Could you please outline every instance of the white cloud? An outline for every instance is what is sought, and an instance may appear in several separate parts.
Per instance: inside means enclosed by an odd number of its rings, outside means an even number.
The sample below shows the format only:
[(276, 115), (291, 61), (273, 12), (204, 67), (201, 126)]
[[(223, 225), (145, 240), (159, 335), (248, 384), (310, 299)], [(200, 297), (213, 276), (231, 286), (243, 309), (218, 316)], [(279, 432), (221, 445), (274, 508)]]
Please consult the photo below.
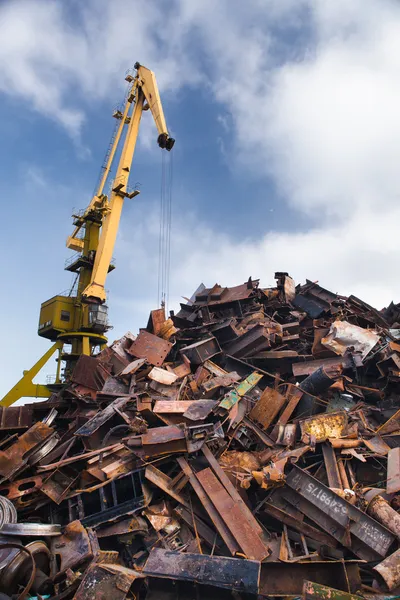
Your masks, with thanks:
[(174, 90), (184, 83), (198, 81), (198, 74), (189, 63), (180, 45), (186, 37), (183, 28), (175, 37), (176, 21), (173, 8), (166, 15), (161, 3), (145, 3), (138, 0), (89, 0), (84, 3), (58, 3), (45, 0), (9, 0), (0, 6), (0, 89), (3, 93), (18, 97), (26, 102), (28, 110), (33, 108), (49, 118), (61, 123), (75, 139), (79, 140), (82, 124), (93, 103), (105, 97), (113, 101), (122, 93), (124, 86), (122, 75), (138, 60), (156, 70), (159, 84), (162, 90)]
[(327, 0), (311, 0), (298, 3), (286, 2), (280, 11), (292, 10), (291, 24), (299, 37), (302, 29), (308, 31), (307, 42), (285, 39), (285, 30), (277, 38), (276, 26), (278, 22), (284, 30), (286, 15), (276, 9), (271, 16), (267, 9), (271, 3), (254, 3), (245, 16), (230, 10), (230, 3), (221, 1), (210, 17), (202, 8), (205, 3), (190, 3), (191, 18), (201, 22), (206, 47), (210, 55), (216, 57), (210, 77), (216, 98), (229, 108), (232, 118), (236, 142), (233, 154), (257, 175), (271, 175), (289, 204), (316, 216), (316, 223), (323, 217), (346, 217), (361, 209), (397, 206), (400, 189), (400, 121), (398, 110), (400, 99), (400, 5), (389, 0), (350, 0), (335, 2)]

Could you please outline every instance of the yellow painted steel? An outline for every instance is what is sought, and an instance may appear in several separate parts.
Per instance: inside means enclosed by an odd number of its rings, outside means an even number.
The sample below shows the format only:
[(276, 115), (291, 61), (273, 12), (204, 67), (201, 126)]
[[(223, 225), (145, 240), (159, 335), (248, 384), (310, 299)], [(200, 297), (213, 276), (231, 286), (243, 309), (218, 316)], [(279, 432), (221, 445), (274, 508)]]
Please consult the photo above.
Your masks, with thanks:
[(149, 108), (151, 111), (159, 134), (163, 135), (166, 134), (168, 135), (168, 131), (164, 114), (155, 75), (152, 71), (141, 65), (138, 65), (138, 84), (141, 88), (143, 92)]
[[(93, 197), (83, 216), (82, 215), (81, 223), (76, 226), (71, 236), (67, 237), (67, 247), (76, 251), (82, 251), (84, 247), (84, 242), (76, 237), (80, 230), (84, 222), (84, 217), (89, 215), (90, 212), (94, 209), (98, 209), (102, 207), (107, 210), (107, 198), (103, 196), (104, 186), (109, 175), (118, 145), (125, 125), (129, 123), (128, 114), (130, 106), (128, 99), (132, 92), (132, 88), (129, 95), (125, 101), (123, 113), (119, 113), (117, 110), (114, 114), (120, 121), (103, 171), (96, 193)], [(134, 85), (136, 86), (136, 81)]]
[(17, 383), (3, 398), (0, 403), (0, 405), (6, 407), (11, 405), (19, 399), (25, 397), (48, 398), (51, 394), (50, 390), (44, 385), (33, 383), (33, 379), (56, 351), (61, 349), (63, 344), (62, 342), (58, 341), (51, 346), (47, 351), (28, 371), (24, 371), (21, 379)]
[[(56, 382), (61, 384), (61, 361), (65, 362), (64, 378), (67, 382), (79, 355), (92, 355), (97, 347), (103, 348), (108, 340), (103, 334), (107, 329), (105, 299), (106, 301), (105, 283), (108, 272), (114, 268), (111, 263), (125, 196), (131, 198), (140, 192), (128, 190), (128, 182), (140, 124), (142, 112), (150, 109), (158, 131), (158, 145), (170, 151), (175, 142), (169, 136), (154, 73), (136, 62), (136, 76), (127, 75), (126, 79), (131, 85), (125, 99), (123, 108), (113, 114), (119, 121), (112, 138), (98, 186), (87, 208), (80, 213), (73, 215), (74, 228), (65, 245), (78, 253), (65, 269), (78, 275), (76, 294), (69, 296), (57, 295), (42, 304), (39, 319), (38, 335), (56, 342), (20, 380), (0, 402), (1, 406), (9, 406), (22, 397), (50, 397), (50, 391), (46, 386), (33, 384), (33, 378), (58, 348), (59, 353)], [(103, 193), (122, 135), (126, 131), (125, 137), (110, 199)], [(66, 343), (72, 347), (68, 353), (64, 350)]]
[[(159, 145), (170, 150), (174, 142), (169, 136), (161, 101), (155, 76), (153, 72), (137, 63), (137, 75), (132, 86), (131, 93), (127, 96), (128, 103), (136, 103), (129, 124), (122, 152), (117, 170), (108, 210), (103, 225), (91, 279), (90, 284), (83, 292), (83, 298), (89, 301), (106, 302), (106, 292), (104, 286), (115, 244), (125, 197), (133, 197), (137, 192), (129, 193), (127, 189), (132, 161), (136, 145), (142, 113), (146, 109), (150, 109), (159, 134)], [(167, 140), (173, 143), (169, 148)], [(147, 105), (143, 106), (146, 99)]]
[(59, 333), (67, 331), (72, 331), (74, 328), (75, 304), (76, 298), (73, 297), (57, 295), (43, 303), (42, 302), (39, 319), (38, 335), (54, 341), (57, 339)]
[(114, 248), (118, 230), (125, 196), (128, 194), (127, 187), (131, 165), (136, 144), (143, 107), (144, 96), (139, 87), (135, 106), (126, 137), (111, 195), (109, 210), (105, 218), (94, 265), (90, 284), (83, 292), (84, 298), (93, 299), (103, 302), (106, 300), (106, 294), (104, 286)]

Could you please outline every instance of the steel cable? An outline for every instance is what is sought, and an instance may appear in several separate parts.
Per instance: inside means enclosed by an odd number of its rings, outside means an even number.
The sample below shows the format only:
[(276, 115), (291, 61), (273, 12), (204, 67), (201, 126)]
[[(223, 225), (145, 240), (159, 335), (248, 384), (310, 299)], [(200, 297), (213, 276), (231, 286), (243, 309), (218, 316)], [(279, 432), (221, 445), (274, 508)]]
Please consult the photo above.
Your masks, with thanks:
[(171, 154), (169, 154), (169, 165), (166, 164), (165, 154), (163, 151), (162, 156), (161, 187), (160, 194), (160, 215), (159, 238), (158, 284), (157, 299), (157, 304), (168, 309), (170, 277), (171, 249), (172, 210), (172, 191), (173, 171)]

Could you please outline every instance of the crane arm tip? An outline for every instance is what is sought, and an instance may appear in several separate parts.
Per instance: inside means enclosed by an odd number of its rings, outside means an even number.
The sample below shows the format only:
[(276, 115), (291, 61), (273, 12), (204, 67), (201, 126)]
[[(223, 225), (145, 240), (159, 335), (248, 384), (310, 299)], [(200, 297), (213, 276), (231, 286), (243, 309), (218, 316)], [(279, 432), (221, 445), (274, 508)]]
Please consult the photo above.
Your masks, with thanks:
[(169, 137), (167, 133), (161, 133), (158, 137), (158, 139), (157, 139), (159, 147), (163, 149), (167, 149), (169, 151), (172, 149), (175, 143), (175, 139), (170, 137)]

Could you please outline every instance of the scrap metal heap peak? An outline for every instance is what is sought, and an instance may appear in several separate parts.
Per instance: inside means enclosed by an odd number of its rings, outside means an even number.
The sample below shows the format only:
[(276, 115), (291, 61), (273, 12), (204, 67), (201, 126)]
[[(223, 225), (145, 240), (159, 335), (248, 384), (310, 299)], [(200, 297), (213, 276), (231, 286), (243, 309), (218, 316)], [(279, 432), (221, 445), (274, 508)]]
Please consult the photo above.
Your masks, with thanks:
[(151, 311), (147, 325), (136, 336), (129, 332), (94, 356), (80, 355), (69, 382), (44, 402), (0, 408), (0, 593), (7, 596), (86, 600), (112, 598), (158, 599), (293, 597), (341, 600), (399, 598), (400, 590), (400, 304), (378, 311), (355, 296), (342, 297), (312, 282), (297, 286), (287, 273), (278, 272), (275, 287), (265, 289), (254, 279), (234, 287), (199, 287), (192, 297), (167, 317), (163, 308)]

